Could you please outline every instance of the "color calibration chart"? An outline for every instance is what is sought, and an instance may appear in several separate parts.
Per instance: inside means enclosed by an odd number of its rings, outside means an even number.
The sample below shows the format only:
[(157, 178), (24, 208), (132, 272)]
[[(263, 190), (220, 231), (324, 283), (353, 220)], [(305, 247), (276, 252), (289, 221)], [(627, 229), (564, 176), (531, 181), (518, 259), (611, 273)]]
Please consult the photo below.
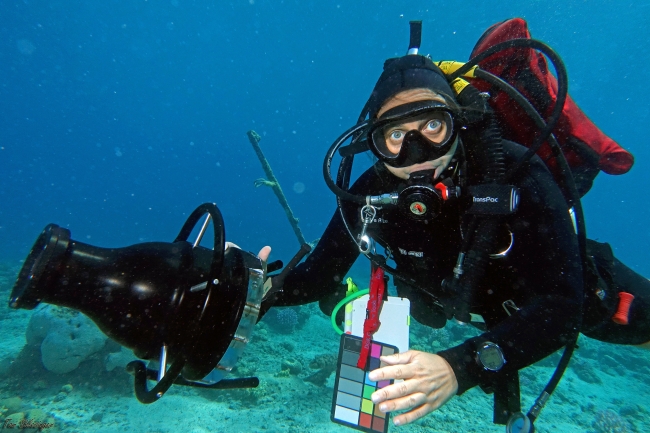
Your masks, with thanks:
[(380, 357), (394, 354), (399, 350), (394, 346), (372, 341), (369, 360), (366, 364), (366, 370), (357, 369), (357, 363), (361, 350), (362, 339), (354, 335), (342, 334), (332, 407), (331, 421), (369, 433), (388, 432), (389, 414), (380, 412), (379, 407), (374, 405), (371, 400), (371, 394), (377, 390), (392, 384), (392, 380), (373, 382), (368, 377), (369, 372), (386, 364), (380, 362)]

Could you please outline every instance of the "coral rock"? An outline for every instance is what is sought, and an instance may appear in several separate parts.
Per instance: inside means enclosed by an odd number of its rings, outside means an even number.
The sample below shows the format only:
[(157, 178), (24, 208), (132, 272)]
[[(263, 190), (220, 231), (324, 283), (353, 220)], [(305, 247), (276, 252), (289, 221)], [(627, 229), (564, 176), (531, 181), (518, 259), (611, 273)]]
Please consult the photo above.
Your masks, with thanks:
[(281, 368), (283, 370), (289, 370), (290, 374), (295, 375), (297, 375), (301, 373), (302, 369), (302, 365), (298, 360), (291, 358), (289, 358), (282, 361)]
[(77, 368), (80, 363), (103, 348), (107, 338), (88, 317), (81, 314), (65, 308), (48, 305), (34, 313), (30, 320), (26, 334), (27, 344), (40, 345), (42, 362), (45, 368), (55, 373), (62, 374), (70, 372)]
[(124, 347), (123, 346), (119, 352), (113, 352), (108, 354), (105, 359), (105, 367), (106, 371), (112, 371), (116, 368), (125, 368), (128, 363), (137, 359), (131, 350)]
[(8, 398), (0, 400), (0, 407), (4, 407), (7, 408), (8, 412), (11, 413), (17, 412), (21, 410), (23, 404), (21, 398), (19, 397), (10, 397), (12, 398)]
[(618, 414), (611, 410), (604, 410), (597, 413), (593, 422), (592, 425), (596, 433), (631, 433), (635, 431), (632, 425)]

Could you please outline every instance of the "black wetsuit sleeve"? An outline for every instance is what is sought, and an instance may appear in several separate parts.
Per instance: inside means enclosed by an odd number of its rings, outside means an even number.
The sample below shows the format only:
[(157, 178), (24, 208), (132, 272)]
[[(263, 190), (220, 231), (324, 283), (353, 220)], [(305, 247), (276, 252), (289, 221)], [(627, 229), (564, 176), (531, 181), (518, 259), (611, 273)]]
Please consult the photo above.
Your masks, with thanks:
[[(343, 279), (360, 254), (358, 246), (348, 232), (339, 210), (337, 209), (316, 247), (306, 260), (291, 271), (285, 280), (282, 291), (277, 295), (277, 301), (272, 305), (279, 306), (299, 305), (319, 301), (329, 295), (335, 295), (338, 289), (342, 288)], [(376, 194), (385, 187), (385, 181), (381, 167), (370, 167), (360, 176), (350, 189), (351, 194), (364, 196), (370, 194)], [(350, 229), (357, 233), (360, 228), (359, 215), (360, 206), (352, 202), (343, 202), (343, 209)]]
[(359, 254), (358, 248), (349, 235), (340, 214), (337, 210), (314, 250), (303, 263), (299, 264), (287, 277), (274, 305), (279, 306), (299, 305), (314, 302), (337, 290), (346, 274), (354, 263)]
[[(492, 278), (490, 287), (482, 287), (484, 299), (492, 295), (485, 294), (506, 290), (513, 295), (519, 310), (489, 325), (489, 331), (462, 344), (439, 353), (452, 367), (459, 385), (458, 395), (478, 384), (489, 388), (500, 373), (489, 372), (478, 365), (476, 351), (481, 342), (489, 341), (498, 344), (503, 351), (506, 363), (501, 372), (513, 372), (530, 365), (553, 353), (568, 343), (580, 327), (583, 296), (582, 268), (577, 239), (568, 211), (566, 202), (551, 176), (536, 157), (527, 175), (517, 182), (521, 192), (521, 206), (513, 220), (516, 234), (515, 242), (519, 242), (518, 250), (509, 265), (516, 278), (509, 282), (510, 287), (499, 287), (499, 278)], [(493, 312), (500, 310), (504, 314), (499, 302), (493, 304)]]

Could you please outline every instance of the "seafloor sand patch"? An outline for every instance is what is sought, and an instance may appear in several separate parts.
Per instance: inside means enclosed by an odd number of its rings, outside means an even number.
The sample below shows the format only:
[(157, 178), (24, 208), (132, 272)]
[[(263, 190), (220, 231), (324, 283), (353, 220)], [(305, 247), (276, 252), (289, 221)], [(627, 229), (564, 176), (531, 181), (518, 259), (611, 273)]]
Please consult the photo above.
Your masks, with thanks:
[[(292, 333), (278, 333), (266, 317), (256, 332), (236, 370), (237, 375), (258, 375), (262, 386), (253, 390), (202, 391), (176, 386), (156, 404), (142, 405), (132, 395), (131, 377), (119, 368), (107, 373), (99, 356), (86, 361), (72, 373), (57, 375), (46, 371), (33, 359), (22, 360), (29, 371), (0, 378), (0, 399), (21, 396), (23, 409), (38, 408), (55, 418), (57, 427), (48, 431), (96, 433), (141, 432), (145, 433), (190, 432), (342, 432), (351, 430), (328, 421), (332, 392), (331, 379), (327, 380), (330, 356), (338, 350), (338, 338), (330, 328), (329, 322), (314, 305), (300, 308), (298, 323)], [(632, 424), (637, 431), (650, 431), (650, 352), (604, 344), (583, 338), (569, 370), (536, 424), (537, 432), (602, 432), (592, 426), (597, 412), (610, 409)], [(504, 427), (492, 425), (492, 398), (476, 388), (461, 397), (455, 398), (437, 412), (412, 425), (401, 428), (390, 427), (391, 431), (416, 432), (502, 432)], [(24, 332), (31, 312), (8, 312), (3, 305), (0, 309), (0, 359), (16, 358), (24, 343)], [(460, 341), (467, 330), (453, 326), (443, 331), (434, 331), (413, 324), (412, 346), (430, 350)], [(521, 378), (526, 410), (543, 387), (553, 371), (556, 356), (522, 372)], [(72, 391), (64, 393), (60, 390), (67, 384), (72, 384)]]

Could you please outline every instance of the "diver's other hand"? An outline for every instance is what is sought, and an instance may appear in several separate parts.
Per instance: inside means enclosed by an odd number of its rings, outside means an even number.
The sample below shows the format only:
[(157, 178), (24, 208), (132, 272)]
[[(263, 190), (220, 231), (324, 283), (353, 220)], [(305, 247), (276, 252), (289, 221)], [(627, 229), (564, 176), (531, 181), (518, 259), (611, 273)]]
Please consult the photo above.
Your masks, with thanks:
[(394, 379), (404, 379), (403, 382), (392, 384), (373, 393), (371, 398), (374, 403), (379, 405), (379, 410), (383, 412), (390, 412), (398, 410), (411, 410), (393, 418), (394, 425), (406, 425), (426, 415), (442, 406), (457, 393), (458, 383), (455, 375), (451, 367), (446, 360), (438, 355), (418, 351), (410, 350), (409, 351), (389, 356), (382, 356), (380, 360), (389, 365), (372, 371), (369, 375), (370, 380), (376, 381)]
[(265, 263), (267, 262), (271, 252), (271, 248), (270, 246), (266, 246), (262, 248), (258, 254), (258, 257), (261, 261)]
[[(267, 276), (267, 264), (271, 251), (271, 246), (265, 246), (258, 252), (258, 258), (261, 260), (264, 273), (264, 275), (263, 298), (264, 298), (272, 287), (272, 278)], [(263, 314), (259, 316), (261, 317)]]

